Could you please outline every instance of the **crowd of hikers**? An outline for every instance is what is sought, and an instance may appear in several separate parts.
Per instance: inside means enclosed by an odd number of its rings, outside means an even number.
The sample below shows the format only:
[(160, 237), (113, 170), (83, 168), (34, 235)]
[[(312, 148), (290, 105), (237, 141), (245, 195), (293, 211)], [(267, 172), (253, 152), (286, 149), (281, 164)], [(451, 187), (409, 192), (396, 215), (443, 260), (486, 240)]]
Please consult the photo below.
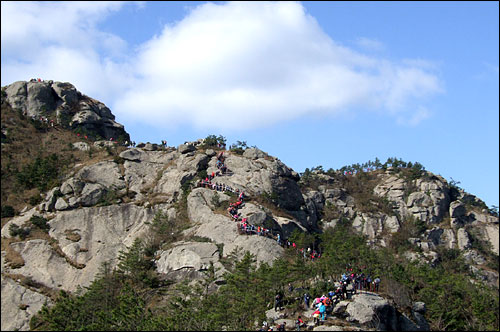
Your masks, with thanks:
[[(336, 280), (329, 280), (328, 283), (331, 287), (330, 291), (319, 296), (313, 298), (306, 289), (300, 289), (302, 292), (300, 297), (293, 297), (294, 288), (289, 282), (288, 286), (289, 300), (302, 302), (304, 310), (312, 310), (311, 317), (315, 326), (326, 320), (327, 316), (331, 314), (337, 303), (343, 300), (351, 299), (354, 294), (361, 291), (370, 292), (379, 292), (379, 287), (381, 280), (378, 276), (374, 278), (369, 274), (365, 274), (362, 270), (356, 273), (352, 268), (346, 268), (346, 271)], [(283, 305), (285, 298), (284, 292), (278, 292), (275, 297), (274, 306), (274, 311), (279, 311), (283, 309)], [(272, 327), (265, 321), (259, 331), (271, 331), (280, 330), (284, 331), (285, 325), (282, 323)], [(300, 314), (295, 321), (295, 326), (297, 331), (307, 326)]]
[(230, 203), (227, 209), (229, 215), (237, 224), (237, 230), (240, 235), (253, 235), (264, 236), (276, 240), (279, 245), (286, 249), (291, 248), (295, 249), (304, 259), (308, 259), (315, 260), (321, 257), (321, 253), (311, 248), (301, 248), (299, 249), (295, 243), (283, 238), (279, 232), (273, 232), (273, 230), (260, 225), (254, 225), (249, 222), (248, 218), (242, 217), (238, 210), (244, 206), (244, 199), (247, 197), (242, 190), (230, 186), (223, 183), (214, 182), (213, 180), (218, 176), (225, 175), (228, 171), (227, 167), (225, 164), (225, 159), (224, 152), (220, 151), (217, 156), (216, 166), (218, 170), (207, 175), (205, 179), (202, 179), (197, 182), (196, 186), (214, 190), (221, 192), (229, 192), (238, 195), (238, 198), (236, 202)]

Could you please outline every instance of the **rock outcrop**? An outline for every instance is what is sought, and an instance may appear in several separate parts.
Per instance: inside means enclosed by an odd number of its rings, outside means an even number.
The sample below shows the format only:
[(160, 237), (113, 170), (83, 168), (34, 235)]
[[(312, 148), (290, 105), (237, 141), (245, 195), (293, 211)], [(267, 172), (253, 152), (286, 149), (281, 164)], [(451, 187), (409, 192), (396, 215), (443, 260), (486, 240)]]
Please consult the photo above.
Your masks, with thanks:
[(411, 316), (407, 316), (396, 309), (393, 304), (386, 299), (374, 293), (366, 292), (368, 293), (360, 293), (353, 295), (352, 300), (347, 300), (341, 301), (335, 305), (332, 314), (337, 317), (345, 318), (348, 321), (359, 325), (365, 329), (374, 329), (378, 331), (430, 331), (430, 326), (423, 315), (425, 312), (425, 304), (422, 302), (414, 302)]
[(73, 129), (80, 128), (85, 132), (92, 133), (106, 139), (113, 138), (116, 140), (129, 141), (130, 137), (122, 125), (115, 121), (115, 117), (111, 112), (111, 110), (102, 103), (96, 100), (82, 94), (71, 84), (66, 82), (56, 82), (50, 81), (35, 82), (18, 81), (7, 86), (1, 89), (6, 92), (6, 99), (13, 109), (18, 110), (27, 116), (34, 119), (47, 118), (55, 121), (61, 125), (68, 126)]

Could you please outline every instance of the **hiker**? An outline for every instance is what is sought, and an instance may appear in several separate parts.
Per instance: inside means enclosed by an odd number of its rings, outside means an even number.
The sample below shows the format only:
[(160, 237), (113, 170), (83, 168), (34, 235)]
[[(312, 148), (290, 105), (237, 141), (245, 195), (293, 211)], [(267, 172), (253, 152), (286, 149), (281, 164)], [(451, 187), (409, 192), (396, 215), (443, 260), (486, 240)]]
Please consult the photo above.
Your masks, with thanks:
[(333, 303), (333, 297), (335, 296), (335, 292), (332, 290), (328, 292), (328, 298), (330, 299), (330, 303)]
[(342, 294), (343, 299), (347, 299), (347, 282), (342, 282), (342, 288), (341, 286)]
[(274, 310), (277, 311), (276, 309), (279, 308), (280, 311), (281, 309), (281, 296), (278, 292), (275, 297), (275, 303)]
[(285, 331), (285, 328), (286, 322), (284, 322), (278, 325), (277, 326), (277, 331)]
[(372, 291), (371, 286), (372, 280), (370, 275), (368, 275), (366, 279), (366, 286), (368, 289), (368, 291)]
[(292, 293), (294, 288), (293, 287), (291, 283), (288, 284), (288, 289), (290, 293)]
[(308, 309), (309, 307), (310, 295), (307, 293), (304, 294), (304, 299), (305, 309)]
[(381, 281), (379, 277), (376, 277), (374, 281), (373, 282), (374, 286), (374, 290), (375, 292), (379, 292), (379, 285)]
[(305, 327), (306, 325), (302, 319), (300, 315), (299, 315), (295, 323), (297, 331), (301, 331), (300, 330), (301, 327)]
[(359, 275), (358, 274), (355, 278), (355, 290), (361, 290), (361, 276)]
[(325, 321), (326, 311), (326, 307), (321, 301), (319, 307), (320, 308), (318, 308), (321, 315), (321, 320), (324, 321)]
[(314, 326), (319, 325), (320, 314), (319, 310), (315, 310), (312, 315), (312, 316), (314, 320)]

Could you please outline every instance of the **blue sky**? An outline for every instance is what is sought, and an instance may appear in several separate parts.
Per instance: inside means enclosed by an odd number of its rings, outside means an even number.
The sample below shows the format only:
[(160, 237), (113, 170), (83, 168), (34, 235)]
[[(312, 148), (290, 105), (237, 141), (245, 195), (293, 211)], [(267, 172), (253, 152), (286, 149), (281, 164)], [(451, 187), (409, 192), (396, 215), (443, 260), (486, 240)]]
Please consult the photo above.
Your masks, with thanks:
[(244, 141), (277, 157), (298, 172), (321, 164), (325, 169), (391, 157), (421, 163), (430, 171), (460, 182), (460, 187), (484, 200), (488, 206), (498, 205), (499, 143), (499, 2), (217, 2), (25, 2), (1, 1), (1, 86), (35, 77), (70, 82), (80, 91), (105, 103), (136, 142), (159, 142), (165, 138), (171, 147), (212, 134), (225, 136), (229, 144)]

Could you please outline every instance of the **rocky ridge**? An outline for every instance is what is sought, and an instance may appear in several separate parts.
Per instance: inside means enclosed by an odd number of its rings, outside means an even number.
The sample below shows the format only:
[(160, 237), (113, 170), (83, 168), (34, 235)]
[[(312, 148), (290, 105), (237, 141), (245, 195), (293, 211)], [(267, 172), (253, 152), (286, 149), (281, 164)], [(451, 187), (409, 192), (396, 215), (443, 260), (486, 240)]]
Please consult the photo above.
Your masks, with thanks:
[[(59, 186), (49, 190), (39, 205), (12, 218), (2, 228), (2, 241), (9, 240), (9, 249), (22, 258), (23, 264), (13, 265), (7, 251), (2, 249), (2, 330), (28, 329), (31, 316), (45, 303), (51, 303), (51, 298), (42, 288), (73, 291), (79, 286), (87, 286), (95, 277), (104, 261), (116, 265), (118, 254), (148, 232), (150, 222), (159, 211), (173, 219), (188, 216), (182, 240), (157, 252), (156, 269), (167, 279), (198, 278), (211, 262), (219, 268), (218, 277), (225, 271), (222, 261), (236, 249), (253, 253), (259, 262), (271, 263), (285, 251), (276, 241), (265, 237), (240, 235), (233, 220), (219, 207), (231, 201), (232, 195), (194, 186), (200, 175), (216, 172), (216, 151), (203, 145), (203, 139), (175, 147), (161, 148), (152, 144), (141, 144), (123, 151), (118, 158), (75, 167)], [(343, 217), (351, 220), (355, 229), (366, 235), (371, 245), (386, 246), (391, 235), (401, 231), (405, 220), (411, 218), (423, 222), (427, 230), (409, 240), (422, 250), (405, 252), (408, 258), (432, 265), (440, 258), (435, 248), (442, 246), (461, 250), (480, 280), (498, 286), (498, 273), (484, 269), (482, 254), (471, 246), (471, 237), (476, 236), (491, 244), (493, 251), (498, 255), (498, 218), (477, 207), (478, 198), (459, 190), (455, 190), (441, 177), (427, 172), (426, 176), (408, 182), (391, 169), (376, 171), (377, 184), (370, 193), (391, 203), (391, 212), (359, 210), (357, 198), (343, 186), (339, 175), (316, 174), (322, 183), (314, 188), (301, 186), (301, 176), (279, 160), (256, 148), (247, 148), (243, 154), (225, 151), (228, 173), (217, 177), (213, 181), (243, 190), (249, 197), (240, 213), (255, 225), (265, 225), (286, 238), (295, 230), (315, 231), (334, 226)], [(106, 138), (127, 134), (104, 105), (81, 94), (70, 83), (48, 82), (17, 82), (5, 88), (7, 101), (14, 107), (32, 117), (55, 115), (59, 122), (64, 121), (66, 115), (71, 115), (70, 128), (82, 126)], [(46, 218), (50, 227), (48, 237), (21, 241), (11, 236), (9, 229), (13, 224), (29, 228), (32, 215)], [(354, 302), (338, 307), (345, 316), (360, 323), (367, 323), (355, 307), (367, 306), (359, 296)], [(387, 329), (403, 326), (388, 318)], [(28, 278), (36, 287), (29, 287), (16, 276)], [(407, 323), (406, 330), (413, 330), (414, 318)], [(329, 209), (334, 211), (333, 217), (325, 212)]]

